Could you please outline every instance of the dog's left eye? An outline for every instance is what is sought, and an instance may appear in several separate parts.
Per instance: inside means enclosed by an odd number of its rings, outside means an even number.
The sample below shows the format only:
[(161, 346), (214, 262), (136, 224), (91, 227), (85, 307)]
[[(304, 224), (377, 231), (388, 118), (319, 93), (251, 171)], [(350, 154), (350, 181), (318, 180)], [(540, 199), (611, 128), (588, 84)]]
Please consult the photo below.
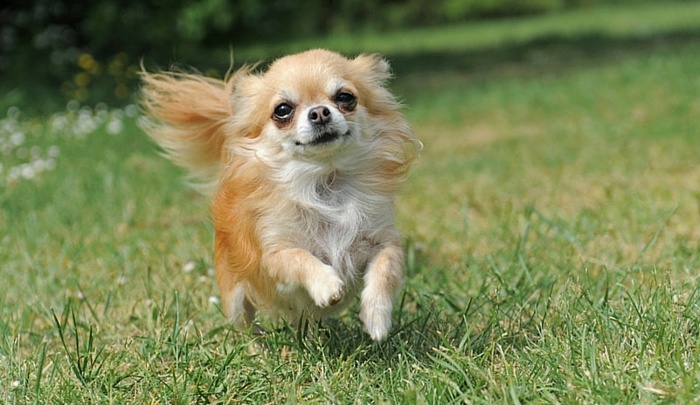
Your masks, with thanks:
[(356, 105), (357, 100), (354, 94), (346, 91), (340, 91), (335, 97), (335, 103), (341, 107), (346, 110), (353, 110)]
[(290, 118), (294, 110), (294, 107), (287, 103), (281, 103), (274, 109), (273, 114), (274, 118), (278, 120), (286, 120)]

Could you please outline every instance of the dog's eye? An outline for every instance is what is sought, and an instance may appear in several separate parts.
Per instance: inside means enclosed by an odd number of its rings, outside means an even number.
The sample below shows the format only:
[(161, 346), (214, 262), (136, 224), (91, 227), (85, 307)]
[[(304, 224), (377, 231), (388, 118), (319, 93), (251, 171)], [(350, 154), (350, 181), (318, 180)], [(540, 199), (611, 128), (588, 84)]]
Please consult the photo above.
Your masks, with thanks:
[(355, 108), (357, 100), (355, 96), (351, 93), (347, 91), (340, 91), (335, 97), (335, 102), (341, 107), (346, 110), (351, 110)]
[(288, 120), (291, 116), (294, 110), (293, 106), (287, 103), (281, 103), (274, 109), (273, 113), (273, 117), (278, 120)]

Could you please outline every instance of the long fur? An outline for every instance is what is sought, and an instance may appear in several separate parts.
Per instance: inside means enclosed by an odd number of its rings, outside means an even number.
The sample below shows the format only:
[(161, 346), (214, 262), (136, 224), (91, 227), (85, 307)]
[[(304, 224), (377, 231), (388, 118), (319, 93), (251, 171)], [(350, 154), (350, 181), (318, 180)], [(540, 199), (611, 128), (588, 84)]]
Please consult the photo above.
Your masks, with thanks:
[[(400, 105), (385, 86), (390, 76), (388, 63), (376, 55), (361, 55), (351, 60), (326, 50), (313, 50), (276, 60), (264, 74), (243, 69), (222, 81), (189, 74), (144, 72), (143, 108), (154, 120), (146, 131), (164, 149), (166, 156), (184, 168), (213, 194), (212, 209), (215, 228), (215, 262), (224, 311), (236, 326), (243, 329), (253, 326), (256, 309), (297, 323), (302, 315), (312, 318), (327, 317), (349, 303), (349, 297), (362, 290), (360, 317), (369, 336), (380, 341), (387, 336), (391, 322), (392, 297), (403, 281), (403, 255), (400, 238), (393, 221), (394, 196), (420, 146), (400, 111)], [(316, 104), (327, 105), (333, 112), (333, 124), (348, 129), (348, 141), (321, 147), (301, 146), (302, 134), (309, 126), (303, 109)], [(296, 114), (292, 123), (275, 122), (271, 118), (275, 104), (290, 99)], [(334, 104), (332, 90), (341, 87), (357, 95), (357, 107), (346, 111)]]

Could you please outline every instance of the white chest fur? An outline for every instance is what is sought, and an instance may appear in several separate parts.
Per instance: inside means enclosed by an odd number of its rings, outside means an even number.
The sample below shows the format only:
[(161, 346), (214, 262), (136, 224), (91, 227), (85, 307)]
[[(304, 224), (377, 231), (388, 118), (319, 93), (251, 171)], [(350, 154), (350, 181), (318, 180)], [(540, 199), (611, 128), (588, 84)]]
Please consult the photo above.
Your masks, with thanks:
[[(275, 230), (267, 235), (291, 248), (305, 249), (325, 264), (331, 266), (343, 281), (350, 297), (362, 286), (364, 272), (372, 257), (377, 254), (386, 238), (394, 235), (393, 198), (379, 190), (373, 190), (370, 184), (355, 173), (346, 173), (315, 166), (301, 168), (297, 166), (285, 173), (286, 180), (281, 187), (285, 200), (271, 218), (269, 224)], [(327, 311), (315, 307), (304, 289), (297, 285), (278, 285), (283, 311), (294, 317), (299, 311), (325, 316)], [(343, 306), (328, 309), (329, 313)]]
[(362, 187), (356, 178), (344, 176), (342, 173), (332, 172), (307, 185), (305, 192), (295, 195), (293, 199), (298, 215), (297, 229), (303, 230), (303, 235), (299, 235), (302, 247), (308, 250), (325, 263), (331, 265), (349, 283), (361, 273), (369, 257), (381, 239), (381, 234), (384, 230), (393, 226), (392, 203), (391, 198), (374, 193)]

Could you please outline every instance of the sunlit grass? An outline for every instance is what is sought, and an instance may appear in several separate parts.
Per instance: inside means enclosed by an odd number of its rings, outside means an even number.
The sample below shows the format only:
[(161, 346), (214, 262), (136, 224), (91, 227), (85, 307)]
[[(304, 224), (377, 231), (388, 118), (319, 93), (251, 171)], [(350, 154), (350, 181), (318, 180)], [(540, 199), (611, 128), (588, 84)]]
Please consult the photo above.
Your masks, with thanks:
[[(700, 68), (700, 59), (694, 57), (691, 46), (681, 59), (674, 50), (659, 53), (647, 58), (588, 70), (581, 73), (527, 79), (506, 79), (498, 84), (452, 87), (447, 83), (431, 98), (418, 100), (411, 105), (414, 114), (421, 117), (415, 130), (426, 144), (422, 166), (407, 187), (404, 200), (416, 204), (404, 214), (412, 229), (413, 236), (442, 246), (441, 255), (450, 251), (456, 256), (470, 251), (485, 252), (501, 243), (496, 236), (484, 238), (481, 231), (493, 231), (493, 217), (511, 221), (509, 225), (516, 228), (526, 207), (533, 206), (550, 216), (571, 218), (586, 227), (576, 243), (577, 253), (608, 264), (634, 260), (661, 224), (673, 235), (695, 245), (700, 238), (700, 227), (694, 226), (698, 217), (698, 189), (700, 169), (694, 162), (700, 153), (700, 144), (695, 124), (700, 121), (700, 106), (694, 98), (700, 91), (700, 82), (693, 78), (692, 70)], [(412, 215), (413, 211), (422, 209), (438, 212), (442, 220), (422, 221), (430, 214)], [(425, 193), (438, 196), (429, 207), (419, 201)], [(617, 256), (612, 262), (603, 258)]]

